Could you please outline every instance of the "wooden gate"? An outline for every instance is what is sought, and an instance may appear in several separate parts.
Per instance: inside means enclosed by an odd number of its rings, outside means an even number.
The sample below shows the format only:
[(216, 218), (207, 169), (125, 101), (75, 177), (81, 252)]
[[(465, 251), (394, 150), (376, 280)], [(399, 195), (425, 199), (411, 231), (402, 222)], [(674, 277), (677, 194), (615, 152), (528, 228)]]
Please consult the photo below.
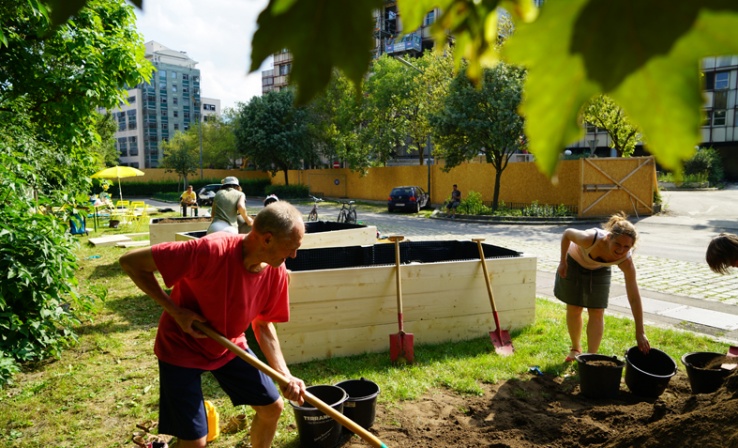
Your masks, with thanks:
[(639, 157), (635, 158), (581, 158), (581, 183), (582, 187), (579, 206), (579, 217), (597, 217), (611, 215), (613, 210), (621, 210), (631, 216), (638, 217), (642, 214), (650, 216), (653, 212), (653, 198), (655, 182), (655, 163), (653, 157)]

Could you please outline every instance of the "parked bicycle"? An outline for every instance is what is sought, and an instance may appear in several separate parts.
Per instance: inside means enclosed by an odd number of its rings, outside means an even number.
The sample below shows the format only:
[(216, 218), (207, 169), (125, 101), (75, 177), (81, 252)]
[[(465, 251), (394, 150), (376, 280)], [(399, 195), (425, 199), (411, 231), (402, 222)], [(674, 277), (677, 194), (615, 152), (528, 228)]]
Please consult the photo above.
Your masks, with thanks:
[(346, 223), (353, 224), (357, 223), (357, 213), (355, 207), (355, 201), (342, 201), (342, 207), (339, 212), (337, 222), (342, 223)]
[(323, 201), (323, 199), (315, 196), (311, 196), (314, 202), (313, 206), (308, 216), (308, 221), (317, 221), (318, 219), (318, 203)]

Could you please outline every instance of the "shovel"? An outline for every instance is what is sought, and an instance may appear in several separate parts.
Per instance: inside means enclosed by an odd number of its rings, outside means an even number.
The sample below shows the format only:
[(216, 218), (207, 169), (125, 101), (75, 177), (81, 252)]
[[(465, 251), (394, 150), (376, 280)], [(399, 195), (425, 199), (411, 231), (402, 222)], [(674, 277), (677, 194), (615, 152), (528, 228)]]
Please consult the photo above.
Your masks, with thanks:
[(483, 238), (477, 238), (471, 240), (477, 243), (480, 256), (480, 261), (483, 269), (486, 285), (493, 313), (496, 329), (490, 333), (490, 337), (497, 353), (504, 356), (510, 355), (513, 353), (514, 349), (511, 342), (511, 338), (508, 331), (501, 330), (499, 320), (498, 314), (489, 277), (487, 266), (482, 244)]
[(396, 285), (399, 333), (390, 335), (390, 359), (394, 364), (399, 358), (403, 358), (409, 363), (414, 362), (414, 350), (413, 346), (414, 338), (413, 334), (404, 332), (403, 325), (403, 317), (402, 294), (401, 283), (400, 262), (400, 249), (399, 242), (403, 240), (404, 236), (389, 236), (389, 240), (393, 242), (395, 246), (396, 276)]
[[(232, 352), (251, 365), (264, 373), (281, 385), (287, 385), (290, 381), (280, 373), (247, 352), (222, 335), (205, 323), (194, 321), (192, 326)], [(364, 440), (372, 446), (379, 448), (388, 448), (385, 444), (375, 436), (358, 424), (333, 408), (308, 391), (305, 391), (304, 396), (305, 401), (318, 409), (325, 414), (329, 416), (354, 433), (358, 435)]]

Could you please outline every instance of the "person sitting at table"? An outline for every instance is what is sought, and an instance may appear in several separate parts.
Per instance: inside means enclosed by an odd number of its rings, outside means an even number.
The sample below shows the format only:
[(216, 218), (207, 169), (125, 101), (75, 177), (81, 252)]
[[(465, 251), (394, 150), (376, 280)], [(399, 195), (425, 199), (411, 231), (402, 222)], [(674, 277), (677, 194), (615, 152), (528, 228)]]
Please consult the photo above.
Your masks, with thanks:
[(180, 197), (180, 201), (182, 210), (182, 216), (185, 217), (187, 216), (187, 207), (191, 206), (194, 212), (194, 216), (197, 217), (198, 215), (197, 194), (193, 190), (192, 185), (188, 185), (186, 191), (182, 193)]

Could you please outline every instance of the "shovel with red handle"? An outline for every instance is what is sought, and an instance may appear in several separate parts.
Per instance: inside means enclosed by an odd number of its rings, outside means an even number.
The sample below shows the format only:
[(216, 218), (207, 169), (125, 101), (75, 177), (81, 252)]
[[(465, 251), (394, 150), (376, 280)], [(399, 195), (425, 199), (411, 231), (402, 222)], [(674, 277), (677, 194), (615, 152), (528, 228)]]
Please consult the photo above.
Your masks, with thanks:
[(393, 363), (402, 358), (411, 364), (414, 360), (414, 338), (413, 334), (405, 332), (403, 326), (403, 310), (402, 299), (401, 276), (400, 267), (401, 263), (400, 256), (400, 248), (399, 243), (405, 238), (402, 236), (389, 236), (389, 240), (393, 242), (395, 246), (396, 276), (396, 283), (397, 303), (399, 332), (395, 334), (390, 334), (390, 358)]
[(486, 261), (482, 244), (483, 238), (477, 238), (471, 240), (477, 243), (480, 256), (480, 261), (483, 268), (484, 276), (489, 297), (493, 313), (496, 329), (490, 333), (491, 340), (497, 353), (504, 356), (510, 355), (513, 353), (514, 349), (511, 342), (511, 338), (508, 331), (501, 330), (498, 314), (490, 282)]

